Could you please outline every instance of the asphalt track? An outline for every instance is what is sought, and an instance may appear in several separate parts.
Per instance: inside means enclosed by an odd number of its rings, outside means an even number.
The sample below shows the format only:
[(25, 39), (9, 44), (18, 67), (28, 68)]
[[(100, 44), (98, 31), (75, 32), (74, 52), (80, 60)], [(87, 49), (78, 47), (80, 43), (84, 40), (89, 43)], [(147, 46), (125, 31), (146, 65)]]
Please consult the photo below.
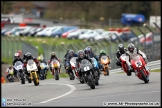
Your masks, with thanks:
[(98, 83), (100, 83), (95, 89), (91, 89), (88, 85), (84, 84), (81, 84), (77, 79), (73, 80), (71, 80), (68, 78), (61, 78), (57, 81), (53, 79), (45, 80), (41, 80), (39, 86), (35, 86), (33, 85), (35, 84), (26, 82), (23, 86), (20, 82), (9, 83), (5, 83), (1, 85), (2, 87), (2, 98), (12, 99), (13, 100), (14, 98), (21, 99), (26, 99), (26, 103), (32, 103), (32, 106), (112, 106), (110, 105), (118, 106), (116, 105), (121, 106), (123, 105), (128, 106), (133, 105), (135, 106), (144, 103), (152, 106), (161, 106), (161, 72), (151, 72), (150, 77), (150, 82), (146, 84), (145, 85), (144, 81), (138, 79), (133, 72), (132, 76), (128, 76), (124, 73), (118, 74), (120, 73), (113, 74), (109, 73), (111, 74), (109, 76), (105, 76), (101, 75), (100, 82)]

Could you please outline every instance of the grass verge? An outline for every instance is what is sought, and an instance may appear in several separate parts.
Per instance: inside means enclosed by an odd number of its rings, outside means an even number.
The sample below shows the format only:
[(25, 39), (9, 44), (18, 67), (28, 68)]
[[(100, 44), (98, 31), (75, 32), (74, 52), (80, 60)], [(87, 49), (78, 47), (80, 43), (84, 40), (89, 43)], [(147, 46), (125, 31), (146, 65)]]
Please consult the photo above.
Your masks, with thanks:
[[(66, 78), (70, 76), (66, 73), (60, 73), (59, 78)], [(50, 75), (50, 70), (49, 72), (48, 70), (46, 79), (54, 79), (54, 77), (51, 73)]]

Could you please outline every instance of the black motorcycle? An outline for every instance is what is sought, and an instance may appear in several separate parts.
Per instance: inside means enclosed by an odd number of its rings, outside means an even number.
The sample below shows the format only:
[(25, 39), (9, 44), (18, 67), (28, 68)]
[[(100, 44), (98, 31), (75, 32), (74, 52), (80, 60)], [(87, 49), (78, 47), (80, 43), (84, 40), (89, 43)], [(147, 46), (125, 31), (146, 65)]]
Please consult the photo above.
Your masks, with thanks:
[(84, 59), (82, 61), (81, 59), (80, 67), (81, 77), (83, 78), (84, 82), (88, 84), (89, 85), (91, 89), (95, 89), (95, 80), (93, 74), (93, 66), (88, 60)]
[(16, 69), (17, 75), (18, 73), (21, 81), (21, 84), (25, 84), (25, 75), (23, 69), (23, 63), (21, 61), (17, 61), (14, 66), (15, 71)]

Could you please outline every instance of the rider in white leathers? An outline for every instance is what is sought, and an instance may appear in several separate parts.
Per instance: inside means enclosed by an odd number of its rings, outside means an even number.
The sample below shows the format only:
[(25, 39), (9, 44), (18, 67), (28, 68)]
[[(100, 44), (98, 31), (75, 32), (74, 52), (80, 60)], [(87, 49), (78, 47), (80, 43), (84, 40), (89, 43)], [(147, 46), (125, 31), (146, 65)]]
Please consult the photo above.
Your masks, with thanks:
[(136, 48), (135, 47), (133, 43), (129, 43), (131, 44), (128, 44), (128, 51), (126, 52), (127, 58), (126, 63), (127, 61), (128, 66), (130, 66), (129, 69), (131, 71), (133, 71), (133, 69), (131, 65), (130, 60), (134, 57), (140, 54), (144, 59), (146, 64), (146, 67), (145, 67), (148, 72), (149, 72), (149, 68), (147, 66), (148, 60), (146, 54), (140, 50)]

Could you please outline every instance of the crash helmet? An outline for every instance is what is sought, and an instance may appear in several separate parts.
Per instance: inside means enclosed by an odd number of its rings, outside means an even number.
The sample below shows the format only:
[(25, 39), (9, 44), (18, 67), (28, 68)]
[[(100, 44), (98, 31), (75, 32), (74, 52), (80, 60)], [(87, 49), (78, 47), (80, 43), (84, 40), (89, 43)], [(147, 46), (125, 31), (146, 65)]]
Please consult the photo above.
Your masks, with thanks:
[(129, 43), (131, 44), (128, 44), (128, 52), (129, 50), (132, 54), (135, 48), (134, 44), (133, 43)]
[(78, 58), (79, 58), (83, 59), (85, 55), (84, 51), (83, 50), (79, 50), (78, 53)]
[(15, 53), (14, 56), (15, 60), (16, 59), (20, 57), (19, 53)]
[(124, 49), (124, 45), (123, 44), (119, 44), (118, 48), (120, 53), (123, 54), (125, 52)]
[(102, 53), (106, 53), (105, 50), (101, 49), (103, 50), (100, 50), (100, 55)]

